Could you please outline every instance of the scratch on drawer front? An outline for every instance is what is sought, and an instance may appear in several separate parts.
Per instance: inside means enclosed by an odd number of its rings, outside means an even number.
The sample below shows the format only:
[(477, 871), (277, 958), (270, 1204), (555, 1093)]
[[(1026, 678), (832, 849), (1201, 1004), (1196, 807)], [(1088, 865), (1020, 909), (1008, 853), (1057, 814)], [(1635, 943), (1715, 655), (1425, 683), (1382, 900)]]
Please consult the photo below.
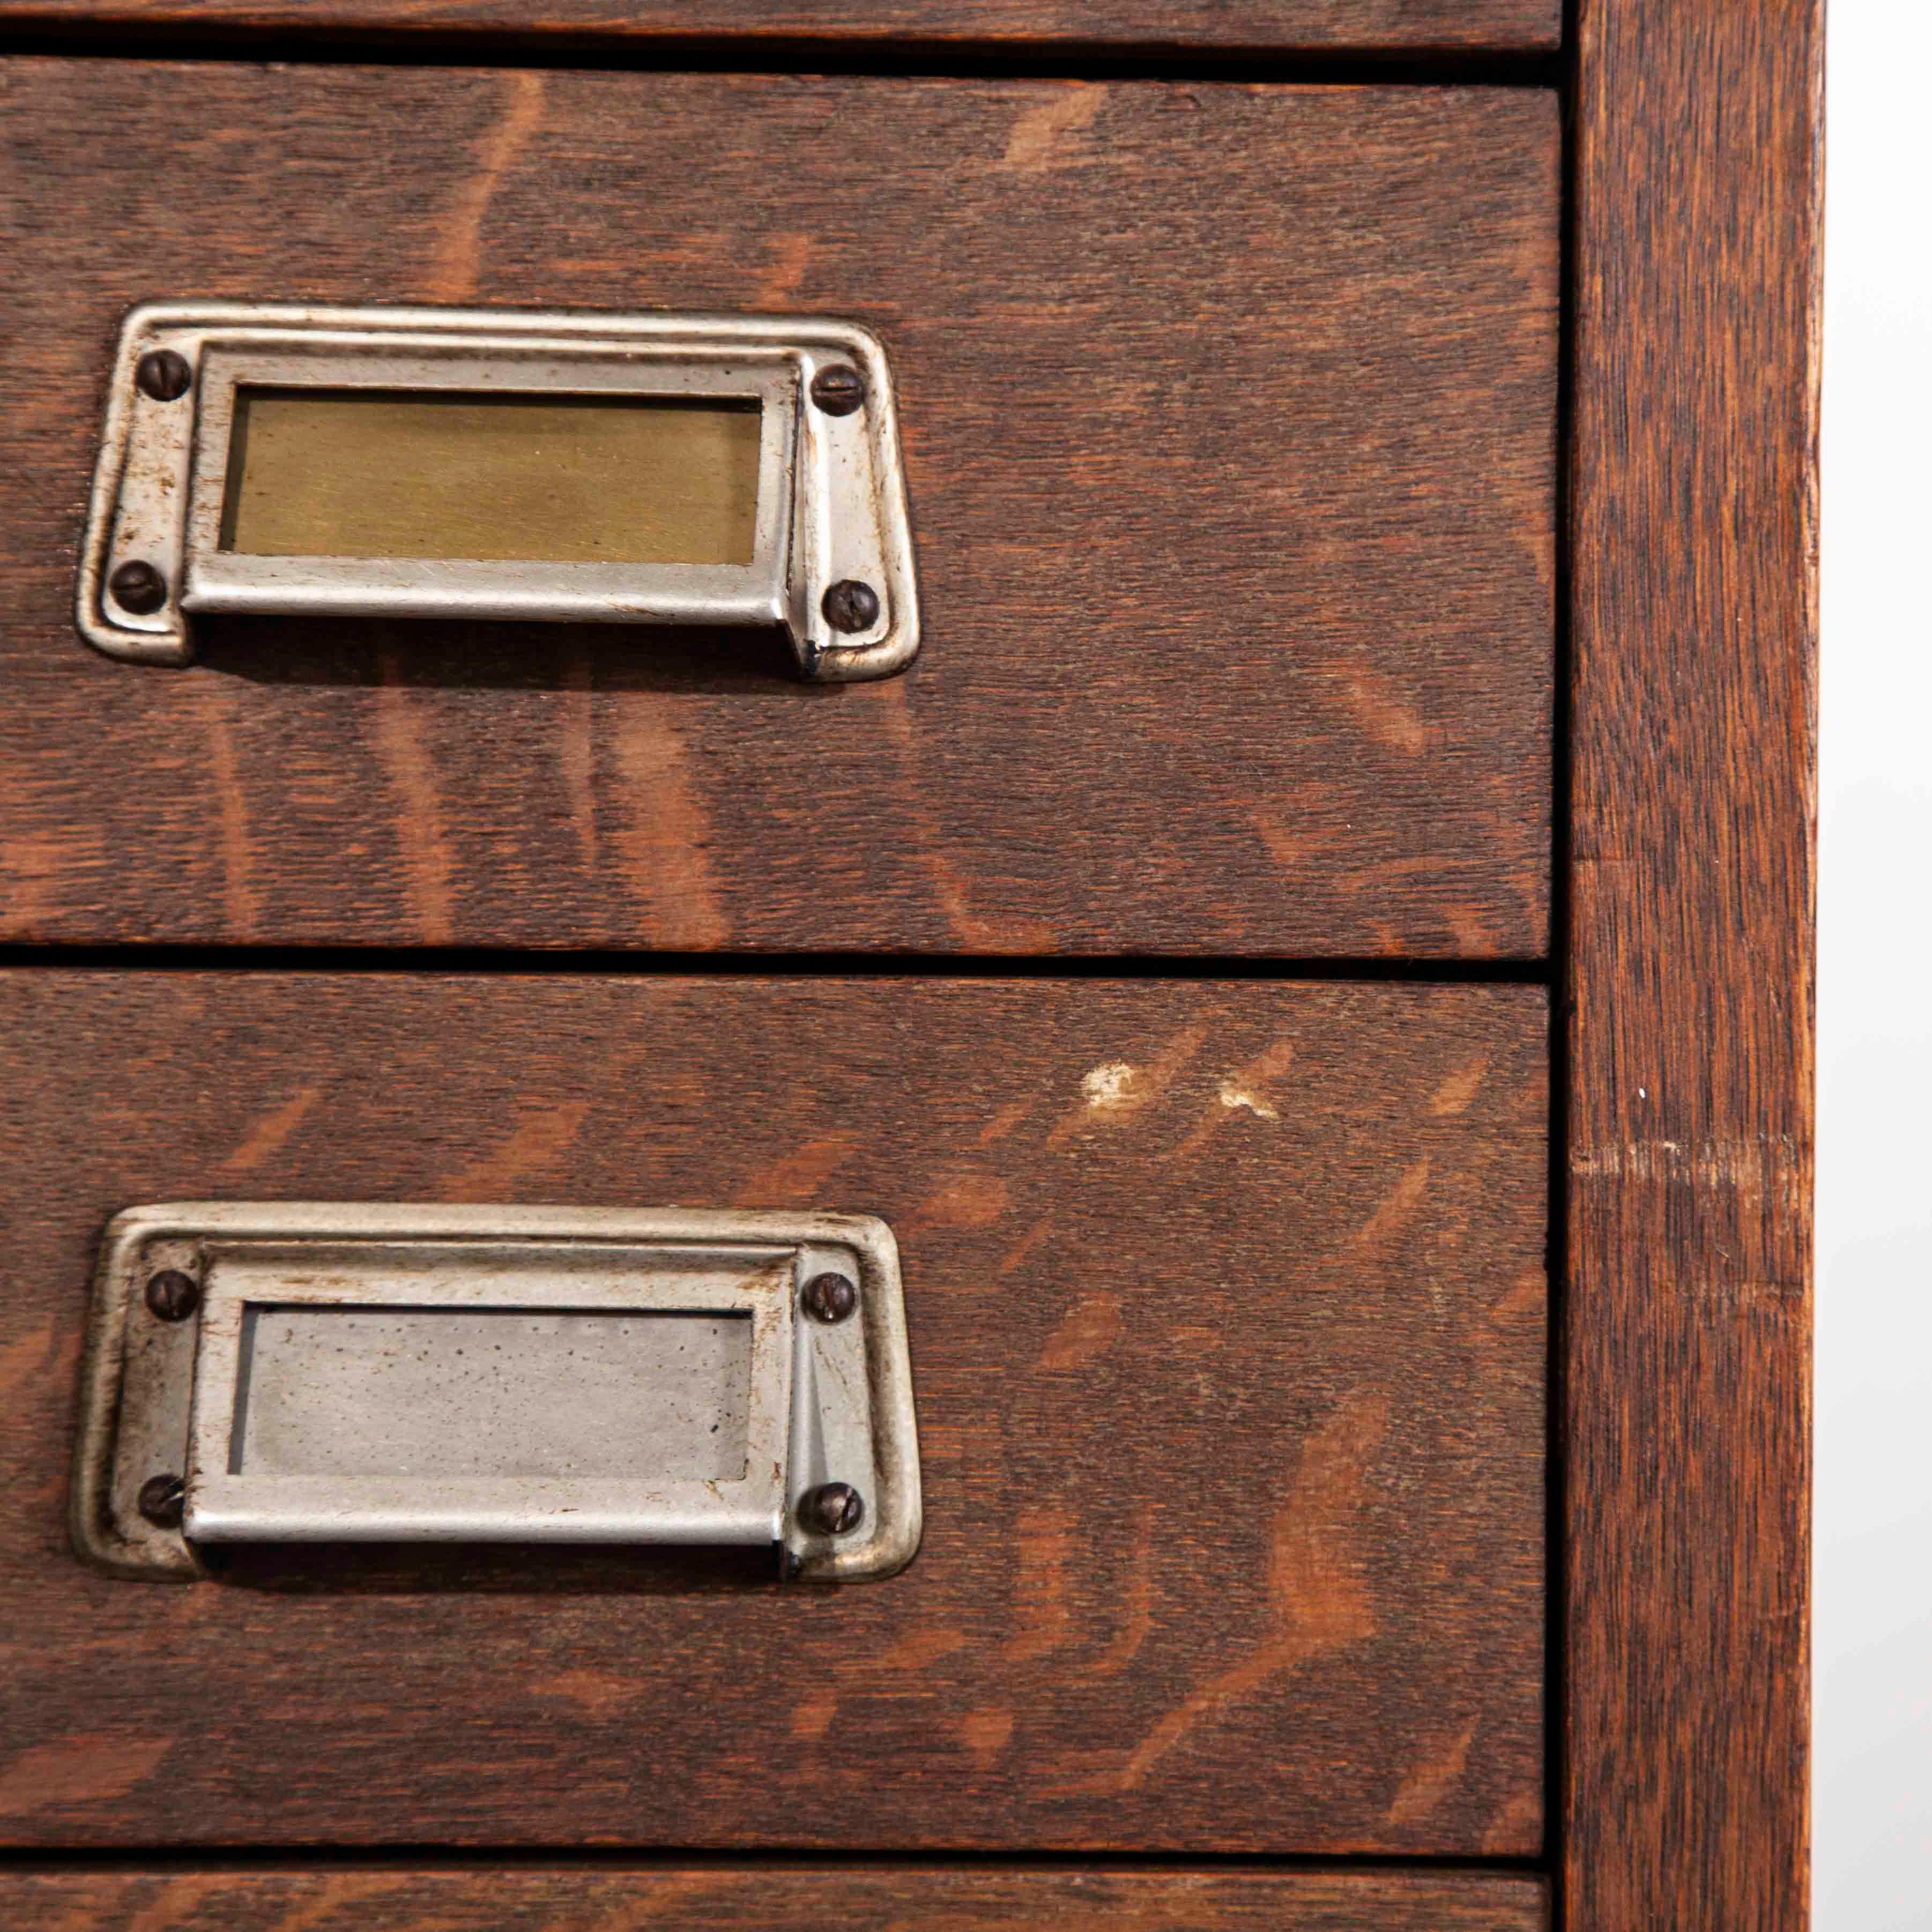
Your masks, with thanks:
[(500, 179), (518, 158), (542, 117), (544, 77), (539, 70), (521, 70), (503, 76), (511, 98), (504, 112), (478, 142), (475, 166), (465, 176), (438, 256), (431, 287), (434, 299), (458, 301), (474, 294), (479, 280), (481, 229)]
[(1245, 1109), (1264, 1120), (1278, 1121), (1280, 1115), (1274, 1105), (1230, 1079), (1222, 1079), (1219, 1088), (1219, 1098), (1222, 1108), (1232, 1110)]
[(1048, 1135), (1045, 1146), (1052, 1151), (1099, 1123), (1130, 1120), (1157, 1100), (1198, 1051), (1208, 1034), (1205, 1027), (1192, 1026), (1180, 1029), (1168, 1041), (1154, 1061), (1143, 1067), (1121, 1059), (1097, 1064), (1082, 1076), (1081, 1102), (1060, 1120)]
[(1803, 1176), (1798, 1150), (1792, 1136), (1780, 1135), (1757, 1138), (1684, 1142), (1658, 1138), (1580, 1150), (1572, 1157), (1571, 1172), (1577, 1178), (1658, 1182), (1683, 1182), (1702, 1188), (1735, 1188), (1755, 1198), (1772, 1188), (1796, 1198)]
[(1120, 1112), (1139, 1106), (1147, 1098), (1139, 1071), (1126, 1061), (1114, 1061), (1092, 1068), (1082, 1078), (1082, 1092), (1088, 1108), (1097, 1112)]
[(1280, 1120), (1279, 1108), (1266, 1096), (1267, 1084), (1287, 1071), (1295, 1055), (1292, 1042), (1276, 1042), (1256, 1058), (1220, 1081), (1214, 1100), (1208, 1102), (1192, 1130), (1178, 1144), (1167, 1158), (1179, 1162), (1193, 1160), (1232, 1114), (1246, 1112), (1258, 1120), (1275, 1123)]

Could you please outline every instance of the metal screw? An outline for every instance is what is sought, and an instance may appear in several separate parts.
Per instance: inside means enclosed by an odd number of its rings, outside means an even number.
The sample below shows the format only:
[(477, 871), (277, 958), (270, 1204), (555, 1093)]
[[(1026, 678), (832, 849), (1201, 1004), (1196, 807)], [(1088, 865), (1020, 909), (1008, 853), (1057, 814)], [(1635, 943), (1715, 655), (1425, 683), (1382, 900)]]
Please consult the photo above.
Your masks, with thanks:
[(150, 1522), (160, 1528), (178, 1528), (182, 1523), (184, 1504), (184, 1484), (178, 1474), (165, 1474), (154, 1476), (145, 1481), (139, 1493), (138, 1506), (140, 1514)]
[(809, 392), (813, 402), (824, 412), (837, 418), (855, 412), (865, 402), (866, 392), (864, 380), (858, 370), (846, 364), (833, 364), (819, 370), (812, 380)]
[(849, 634), (862, 632), (871, 627), (878, 619), (880, 606), (877, 592), (868, 584), (855, 580), (844, 580), (832, 584), (823, 596), (822, 610), (827, 621), (835, 630)]
[(173, 350), (159, 350), (144, 354), (137, 365), (135, 376), (136, 385), (146, 395), (160, 402), (176, 400), (187, 392), (193, 380), (193, 370), (185, 358)]
[(800, 1522), (808, 1529), (825, 1535), (842, 1535), (858, 1528), (864, 1518), (864, 1503), (858, 1492), (848, 1484), (836, 1482), (821, 1485), (807, 1492), (801, 1498), (798, 1508)]
[(809, 1279), (802, 1293), (802, 1304), (807, 1312), (819, 1322), (832, 1324), (844, 1321), (854, 1312), (858, 1301), (856, 1286), (847, 1276), (835, 1272), (824, 1272)]
[(159, 609), (166, 602), (169, 590), (165, 576), (152, 564), (139, 560), (125, 562), (116, 569), (109, 580), (109, 590), (116, 603), (134, 614), (148, 614)]
[(200, 1301), (200, 1286), (191, 1276), (179, 1269), (164, 1269), (149, 1277), (144, 1294), (148, 1307), (158, 1318), (170, 1322), (182, 1321), (194, 1312)]

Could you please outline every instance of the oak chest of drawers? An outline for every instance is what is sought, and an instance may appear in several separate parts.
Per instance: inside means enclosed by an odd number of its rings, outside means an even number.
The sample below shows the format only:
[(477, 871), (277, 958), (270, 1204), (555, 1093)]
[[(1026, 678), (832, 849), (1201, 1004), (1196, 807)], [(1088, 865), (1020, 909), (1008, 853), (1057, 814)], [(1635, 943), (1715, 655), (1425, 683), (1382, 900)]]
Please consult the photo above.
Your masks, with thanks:
[[(1810, 5), (509, 6), (491, 0), (2, 0), (10, 512), (1, 530), (7, 1289), (0, 1888), (26, 1925), (1796, 1927), (1803, 1912), (1817, 20)], [(878, 344), (865, 394), (784, 393), (803, 425), (852, 410), (903, 466), (919, 654), (888, 675), (829, 682), (765, 632), (298, 610), (233, 614), (170, 552), (154, 602), (192, 614), (194, 663), (117, 661), (76, 633), (139, 618), (88, 481), (121, 424), (207, 418), (218, 364), (115, 360), (128, 326), (186, 328), (198, 315), (352, 333), (355, 319), (486, 334), (511, 317), (833, 318)], [(217, 1527), (280, 1370), (250, 1325), (322, 1277), (220, 1204), (341, 1203), (406, 1275), (410, 1228), (487, 1276), (547, 1208), (610, 1261), (623, 1211), (703, 1210), (745, 1268), (772, 1276), (793, 1366), (784, 1581), (767, 1551)], [(242, 1350), (226, 1466), (157, 1451), (154, 1544), (193, 1557), (194, 1581), (142, 1576), (126, 1540), (148, 1367), (188, 1316), (196, 1441), (231, 1302)], [(797, 1418), (845, 1316), (815, 1286), (794, 1306), (769, 1244), (843, 1229), (880, 1435), (849, 1470)], [(812, 1582), (913, 1454), (918, 1556), (862, 1583)], [(904, 1422), (882, 1415), (882, 1348), (910, 1375)], [(440, 1413), (454, 1355), (408, 1384)]]

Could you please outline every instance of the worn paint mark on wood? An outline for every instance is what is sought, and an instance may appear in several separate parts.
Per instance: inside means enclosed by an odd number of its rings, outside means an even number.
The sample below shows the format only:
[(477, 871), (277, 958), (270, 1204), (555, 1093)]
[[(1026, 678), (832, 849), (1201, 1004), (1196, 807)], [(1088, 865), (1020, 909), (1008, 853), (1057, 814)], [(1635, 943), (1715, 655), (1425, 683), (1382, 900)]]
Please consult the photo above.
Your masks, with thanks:
[(1774, 1193), (1796, 1204), (1803, 1177), (1808, 1174), (1808, 1157), (1790, 1136), (1780, 1135), (1744, 1139), (1709, 1139), (1688, 1142), (1660, 1138), (1578, 1150), (1571, 1158), (1570, 1171), (1579, 1179), (1688, 1184), (1697, 1187), (1737, 1190), (1749, 1199)]
[(1094, 1112), (1108, 1113), (1127, 1111), (1143, 1104), (1147, 1096), (1142, 1072), (1129, 1063), (1118, 1060), (1103, 1064), (1092, 1069), (1082, 1077), (1082, 1091), (1087, 1106)]
[(1214, 1100), (1204, 1107), (1193, 1129), (1175, 1148), (1168, 1159), (1178, 1163), (1193, 1160), (1210, 1138), (1228, 1122), (1229, 1114), (1245, 1110), (1263, 1121), (1279, 1122), (1280, 1111), (1265, 1095), (1267, 1088), (1288, 1071), (1295, 1056), (1292, 1042), (1280, 1041), (1219, 1083)]
[(1142, 1066), (1123, 1058), (1100, 1063), (1082, 1075), (1081, 1100), (1061, 1117), (1047, 1135), (1046, 1150), (1055, 1150), (1098, 1126), (1130, 1122), (1154, 1106), (1198, 1052), (1207, 1036), (1207, 1028), (1192, 1025), (1176, 1033), (1151, 1061)]

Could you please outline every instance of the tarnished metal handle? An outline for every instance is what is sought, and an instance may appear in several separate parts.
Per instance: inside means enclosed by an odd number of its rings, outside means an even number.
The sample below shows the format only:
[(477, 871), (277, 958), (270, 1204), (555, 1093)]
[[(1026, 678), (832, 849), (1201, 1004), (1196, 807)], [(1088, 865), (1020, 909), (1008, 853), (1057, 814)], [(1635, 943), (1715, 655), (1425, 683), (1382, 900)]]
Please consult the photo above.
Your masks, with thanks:
[(784, 1574), (833, 1582), (889, 1575), (911, 1559), (922, 1526), (919, 1461), (896, 1246), (884, 1222), (850, 1216), (514, 1208), (208, 1203), (133, 1208), (112, 1222), (97, 1270), (73, 1494), (74, 1535), (84, 1557), (124, 1576), (195, 1578), (211, 1544), (260, 1541), (747, 1544), (774, 1546)]
[(134, 309), (122, 327), (82, 554), (76, 622), (88, 644), (130, 662), (189, 662), (197, 615), (264, 614), (780, 627), (806, 677), (836, 682), (901, 670), (919, 649), (920, 616), (891, 374), (879, 340), (857, 325), (826, 319), (159, 302)]

